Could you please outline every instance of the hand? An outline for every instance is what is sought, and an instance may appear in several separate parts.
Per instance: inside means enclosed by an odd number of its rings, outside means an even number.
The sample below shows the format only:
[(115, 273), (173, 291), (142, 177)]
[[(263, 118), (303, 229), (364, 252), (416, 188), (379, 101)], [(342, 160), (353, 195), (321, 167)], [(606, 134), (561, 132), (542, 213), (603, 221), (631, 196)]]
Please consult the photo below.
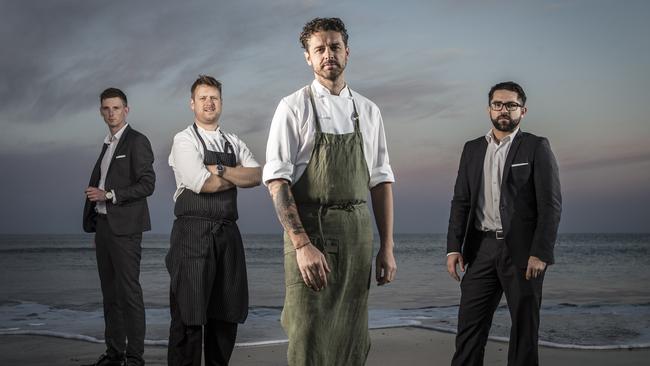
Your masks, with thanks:
[(85, 191), (86, 196), (91, 202), (106, 201), (106, 191), (98, 189), (99, 188), (93, 187), (87, 187)]
[(532, 278), (536, 278), (542, 274), (546, 268), (547, 264), (538, 258), (534, 256), (530, 256), (528, 262), (525, 278), (529, 280)]
[(218, 175), (217, 166), (215, 165), (206, 165), (206, 167), (210, 173), (217, 175)]
[(318, 292), (327, 286), (327, 274), (331, 272), (325, 257), (322, 252), (310, 243), (301, 247), (296, 250), (296, 260), (304, 282), (309, 287)]
[(465, 272), (465, 265), (461, 253), (455, 253), (447, 256), (447, 270), (451, 277), (460, 282), (460, 277), (457, 271), (457, 265), (459, 265), (462, 272)]
[(376, 281), (379, 286), (389, 283), (393, 281), (395, 277), (397, 268), (392, 249), (385, 249), (382, 247), (379, 251), (376, 258)]

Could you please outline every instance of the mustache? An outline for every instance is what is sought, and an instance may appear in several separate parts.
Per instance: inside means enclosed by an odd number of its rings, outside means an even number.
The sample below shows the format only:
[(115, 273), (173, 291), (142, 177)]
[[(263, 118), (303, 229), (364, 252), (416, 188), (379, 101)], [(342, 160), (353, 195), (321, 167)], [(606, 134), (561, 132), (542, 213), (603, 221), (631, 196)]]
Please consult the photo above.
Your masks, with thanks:
[(340, 64), (335, 60), (328, 60), (321, 63), (321, 66), (334, 65), (339, 66), (340, 68)]

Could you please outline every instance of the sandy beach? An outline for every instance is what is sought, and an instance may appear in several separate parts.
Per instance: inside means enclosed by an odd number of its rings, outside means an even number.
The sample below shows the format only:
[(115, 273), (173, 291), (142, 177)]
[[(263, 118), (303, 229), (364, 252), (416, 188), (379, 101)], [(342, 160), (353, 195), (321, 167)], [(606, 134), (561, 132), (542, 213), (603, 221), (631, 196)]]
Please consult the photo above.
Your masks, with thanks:
[[(454, 335), (424, 329), (407, 327), (403, 328), (381, 329), (371, 331), (372, 345), (367, 365), (448, 365), (453, 352)], [(104, 349), (104, 345), (44, 336), (2, 335), (0, 339), (0, 365), (33, 365), (66, 366), (92, 362)], [(593, 366), (635, 366), (645, 364), (650, 357), (650, 349), (628, 350), (571, 350), (540, 347), (540, 364), (545, 365), (561, 366), (566, 365), (587, 364)], [(235, 348), (231, 361), (231, 365), (286, 365), (286, 344), (279, 345)], [(485, 365), (505, 365), (507, 356), (507, 344), (489, 341), (486, 351)], [(146, 365), (166, 365), (166, 348), (149, 346), (145, 350)]]

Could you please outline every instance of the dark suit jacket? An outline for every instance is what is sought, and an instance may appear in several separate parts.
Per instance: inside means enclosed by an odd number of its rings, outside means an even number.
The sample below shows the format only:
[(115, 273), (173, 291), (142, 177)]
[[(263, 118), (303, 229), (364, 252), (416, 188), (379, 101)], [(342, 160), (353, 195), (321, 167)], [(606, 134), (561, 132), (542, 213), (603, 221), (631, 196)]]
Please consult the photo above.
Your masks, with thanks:
[[(149, 140), (141, 133), (127, 126), (120, 139), (116, 148), (106, 176), (105, 185), (105, 191), (115, 190), (116, 204), (106, 200), (108, 224), (115, 235), (126, 235), (140, 233), (151, 229), (149, 213), (146, 197), (153, 193), (155, 184), (155, 174), (152, 166), (154, 158)], [(95, 210), (95, 203), (86, 199), (83, 217), (83, 228), (85, 232), (95, 232), (97, 214)], [(106, 150), (106, 145), (104, 145), (91, 175), (89, 186), (97, 187), (100, 179), (100, 164)]]
[[(550, 265), (555, 261), (553, 253), (561, 212), (561, 195), (557, 163), (546, 138), (519, 131), (515, 136), (505, 161), (501, 186), (500, 215), (505, 237), (513, 262), (520, 267), (526, 267), (529, 256), (535, 256)], [(488, 141), (482, 136), (465, 144), (462, 154), (452, 202), (447, 239), (447, 252), (462, 252), (465, 261), (469, 263), (474, 259), (480, 240), (475, 229), (476, 210), (480, 188), (483, 183), (483, 167)], [(513, 166), (522, 163), (528, 164)]]

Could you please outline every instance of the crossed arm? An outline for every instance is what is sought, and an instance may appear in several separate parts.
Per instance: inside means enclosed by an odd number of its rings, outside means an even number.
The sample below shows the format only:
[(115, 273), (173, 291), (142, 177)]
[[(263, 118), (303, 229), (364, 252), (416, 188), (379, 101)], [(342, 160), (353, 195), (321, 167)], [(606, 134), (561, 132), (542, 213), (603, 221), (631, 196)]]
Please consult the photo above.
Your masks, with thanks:
[(210, 193), (223, 191), (233, 187), (246, 188), (257, 186), (261, 183), (261, 167), (244, 167), (239, 165), (235, 167), (228, 167), (224, 166), (224, 174), (218, 177), (216, 165), (209, 165), (205, 167), (210, 171), (211, 175), (204, 183), (201, 189), (201, 192), (206, 193)]

